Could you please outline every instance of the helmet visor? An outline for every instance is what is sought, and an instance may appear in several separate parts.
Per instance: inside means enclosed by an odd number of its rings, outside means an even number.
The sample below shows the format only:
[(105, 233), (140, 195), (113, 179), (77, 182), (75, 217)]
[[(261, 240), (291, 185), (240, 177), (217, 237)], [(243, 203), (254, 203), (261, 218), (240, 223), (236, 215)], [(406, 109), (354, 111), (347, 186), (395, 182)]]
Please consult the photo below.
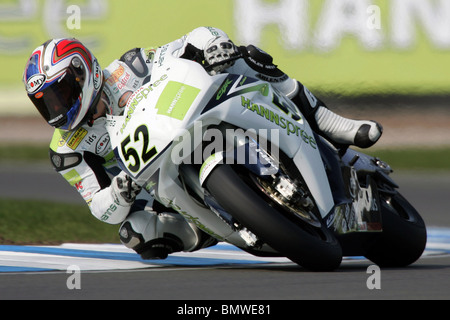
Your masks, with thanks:
[(31, 100), (45, 120), (51, 125), (57, 128), (59, 128), (71, 123), (75, 119), (78, 114), (80, 109), (82, 90), (85, 78), (85, 76), (83, 68), (75, 67), (72, 64), (66, 69), (66, 73), (60, 77), (48, 87), (40, 91), (29, 96)]

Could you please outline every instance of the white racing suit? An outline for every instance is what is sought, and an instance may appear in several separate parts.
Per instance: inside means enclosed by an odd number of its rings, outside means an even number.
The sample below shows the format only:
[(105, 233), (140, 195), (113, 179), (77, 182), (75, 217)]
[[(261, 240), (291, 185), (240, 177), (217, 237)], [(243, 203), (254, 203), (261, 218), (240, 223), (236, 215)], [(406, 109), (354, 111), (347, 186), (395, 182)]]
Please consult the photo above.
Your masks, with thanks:
[[(79, 193), (87, 203), (92, 214), (99, 220), (112, 224), (120, 224), (119, 237), (124, 245), (133, 249), (144, 258), (165, 258), (168, 254), (178, 251), (192, 251), (215, 244), (216, 241), (182, 218), (179, 214), (164, 207), (155, 201), (144, 191), (139, 193), (136, 198), (124, 199), (117, 187), (117, 177), (124, 176), (116, 162), (105, 126), (106, 117), (100, 117), (90, 125), (86, 124), (72, 131), (55, 130), (50, 146), (50, 158), (54, 167)], [(107, 106), (107, 114), (120, 115), (132, 93), (144, 84), (150, 81), (152, 67), (160, 62), (154, 60), (155, 48), (136, 48), (126, 52), (121, 58), (112, 62), (104, 71), (105, 81), (102, 98)], [(276, 88), (292, 99), (309, 104), (302, 110), (313, 115), (318, 101), (298, 82), (290, 78), (272, 64), (272, 58), (267, 54), (252, 46), (238, 48), (245, 56), (229, 66), (226, 71), (256, 77), (272, 83)], [(227, 35), (222, 31), (214, 28), (199, 27), (177, 41), (182, 43), (182, 48), (172, 55), (201, 62), (207, 49), (214, 46), (214, 41), (218, 39), (217, 45), (229, 40)]]

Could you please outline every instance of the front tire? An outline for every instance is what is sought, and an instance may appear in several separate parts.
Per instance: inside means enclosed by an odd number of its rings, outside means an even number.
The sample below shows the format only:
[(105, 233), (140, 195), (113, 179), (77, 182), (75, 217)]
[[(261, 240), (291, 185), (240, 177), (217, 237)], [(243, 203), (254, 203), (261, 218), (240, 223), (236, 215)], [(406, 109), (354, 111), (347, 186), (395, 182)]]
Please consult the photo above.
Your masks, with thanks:
[(239, 175), (229, 165), (223, 164), (217, 166), (210, 174), (206, 181), (206, 188), (221, 206), (228, 212), (243, 226), (252, 232), (261, 240), (284, 256), (305, 268), (315, 271), (330, 271), (338, 268), (342, 260), (342, 250), (334, 235), (322, 224), (320, 228), (314, 227), (301, 221), (295, 222), (284, 215), (268, 203), (269, 200), (265, 199), (243, 181)]

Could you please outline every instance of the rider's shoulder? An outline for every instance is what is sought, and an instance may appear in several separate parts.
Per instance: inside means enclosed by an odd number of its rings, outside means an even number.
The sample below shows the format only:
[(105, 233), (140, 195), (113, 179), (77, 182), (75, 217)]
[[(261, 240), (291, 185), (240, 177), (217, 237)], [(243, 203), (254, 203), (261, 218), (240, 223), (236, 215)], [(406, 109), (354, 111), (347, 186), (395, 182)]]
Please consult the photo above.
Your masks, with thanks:
[(107, 85), (113, 85), (113, 84), (124, 80), (130, 78), (130, 72), (135, 77), (145, 77), (149, 75), (150, 69), (151, 60), (148, 55), (151, 54), (151, 50), (140, 48), (134, 48), (127, 51), (118, 59), (112, 61), (104, 70), (105, 77)]
[(119, 61), (123, 62), (136, 76), (141, 77), (146, 77), (149, 73), (149, 64), (152, 62), (148, 58), (146, 50), (142, 48), (133, 48), (124, 53), (119, 59)]
[(107, 97), (109, 109), (111, 114), (121, 114), (130, 95), (141, 86), (150, 80), (150, 71), (152, 60), (148, 57), (153, 51), (136, 48), (127, 51), (120, 58), (113, 61), (104, 70), (105, 81), (104, 86), (104, 92)]

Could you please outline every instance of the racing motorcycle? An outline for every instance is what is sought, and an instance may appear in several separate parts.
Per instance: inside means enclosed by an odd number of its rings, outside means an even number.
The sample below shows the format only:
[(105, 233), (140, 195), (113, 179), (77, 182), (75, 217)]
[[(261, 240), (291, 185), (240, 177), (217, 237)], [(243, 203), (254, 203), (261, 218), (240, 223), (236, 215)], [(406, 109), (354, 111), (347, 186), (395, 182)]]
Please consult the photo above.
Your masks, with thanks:
[(296, 105), (266, 82), (251, 77), (226, 73), (211, 75), (204, 66), (196, 62), (175, 57), (170, 53), (180, 49), (171, 44), (157, 50), (152, 71), (152, 80), (136, 91), (129, 100), (122, 116), (107, 116), (107, 126), (115, 156), (123, 170), (158, 201), (169, 208), (173, 208), (188, 221), (219, 241), (224, 241), (257, 256), (283, 256), (307, 269), (318, 271), (334, 270), (340, 266), (343, 256), (364, 256), (380, 266), (403, 267), (415, 262), (422, 254), (426, 243), (426, 228), (420, 215), (399, 192), (397, 184), (390, 178), (391, 168), (385, 162), (352, 149), (334, 145), (314, 133)]

